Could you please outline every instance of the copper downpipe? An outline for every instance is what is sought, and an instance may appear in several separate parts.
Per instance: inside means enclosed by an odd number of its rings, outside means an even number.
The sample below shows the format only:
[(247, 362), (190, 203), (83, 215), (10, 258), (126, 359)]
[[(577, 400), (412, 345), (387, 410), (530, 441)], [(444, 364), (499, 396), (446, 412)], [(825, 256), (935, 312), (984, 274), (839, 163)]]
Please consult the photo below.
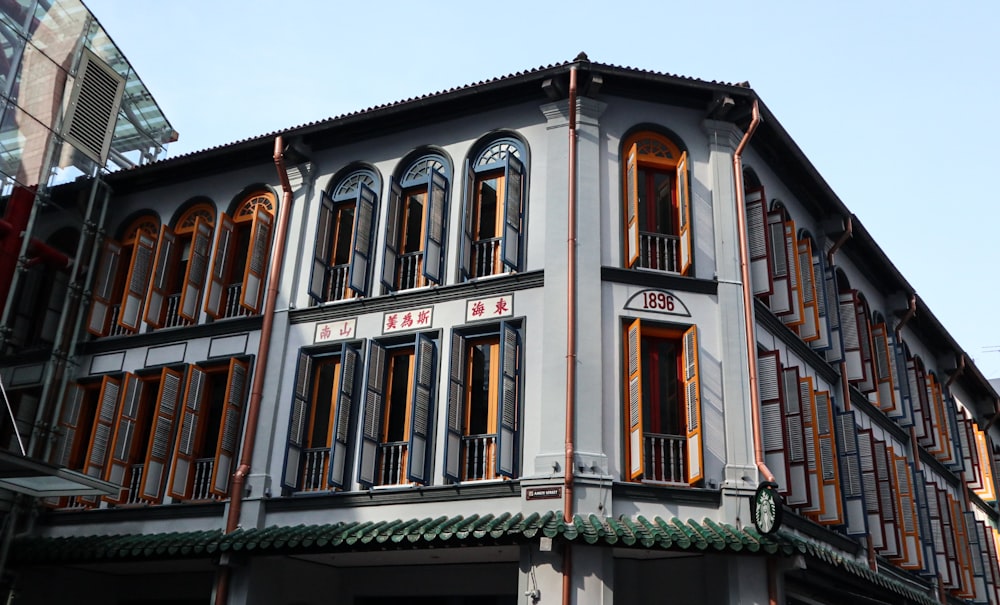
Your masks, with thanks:
[(845, 230), (827, 253), (827, 264), (833, 266), (833, 259), (836, 253), (849, 238), (852, 237), (853, 231), (853, 223), (852, 216), (848, 215), (846, 221)]
[[(758, 102), (755, 98), (753, 102), (751, 121), (733, 155), (733, 162), (739, 254), (740, 270), (742, 286), (746, 344), (753, 433), (755, 462), (758, 469), (768, 482), (775, 483), (775, 476), (765, 463), (764, 457), (760, 423), (760, 400), (758, 390), (758, 379), (756, 361), (756, 345), (752, 290), (750, 281), (744, 187), (742, 171), (742, 153), (761, 121)], [(767, 561), (768, 588), (768, 605), (778, 605), (777, 565), (772, 557)]]
[[(283, 194), (275, 234), (275, 243), (269, 270), (269, 276), (255, 370), (252, 382), (240, 463), (232, 478), (230, 497), (225, 533), (231, 533), (238, 528), (242, 507), (246, 478), (250, 472), (260, 410), (277, 298), (285, 248), (285, 240), (293, 195), (283, 157), (283, 138), (279, 135), (275, 140), (274, 159)], [(224, 605), (228, 598), (230, 568), (225, 566), (220, 569), (216, 587), (215, 605)]]
[(906, 311), (898, 323), (894, 330), (897, 338), (900, 338), (903, 327), (907, 324), (910, 319), (915, 316), (916, 310), (916, 296), (912, 293), (908, 299), (908, 306)]
[(760, 402), (758, 390), (758, 379), (756, 363), (756, 345), (753, 306), (753, 295), (751, 290), (747, 241), (747, 229), (745, 211), (744, 183), (742, 173), (742, 153), (747, 144), (761, 121), (757, 99), (753, 103), (751, 121), (733, 155), (733, 160), (740, 269), (744, 304), (743, 308), (746, 327), (746, 348), (748, 359), (749, 390), (751, 405), (755, 462), (758, 469), (768, 482), (775, 482), (774, 475), (765, 463), (764, 457), (760, 423)]
[[(564, 522), (569, 525), (573, 520), (574, 442), (576, 371), (576, 279), (576, 249), (577, 243), (576, 188), (577, 140), (576, 124), (577, 104), (577, 66), (570, 67), (568, 101), (569, 118), (568, 133), (568, 195), (567, 278), (567, 344), (566, 367), (565, 452), (564, 487)], [(572, 584), (572, 552), (570, 543), (566, 542), (563, 547), (562, 598), (563, 605), (570, 605)]]

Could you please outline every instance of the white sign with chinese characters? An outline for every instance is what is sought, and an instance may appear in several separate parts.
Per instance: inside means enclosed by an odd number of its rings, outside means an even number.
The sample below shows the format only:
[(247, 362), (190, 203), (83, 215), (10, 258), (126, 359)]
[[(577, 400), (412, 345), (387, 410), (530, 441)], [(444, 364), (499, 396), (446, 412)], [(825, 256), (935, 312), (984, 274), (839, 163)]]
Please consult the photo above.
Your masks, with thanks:
[(319, 343), (350, 339), (354, 338), (357, 319), (357, 317), (325, 323), (320, 323), (316, 325), (314, 336), (314, 343)]
[(494, 319), (512, 316), (513, 312), (512, 295), (509, 294), (496, 297), (477, 298), (467, 300), (466, 322)]
[(383, 321), (383, 328), (382, 333), (385, 334), (416, 329), (429, 328), (432, 323), (433, 306), (402, 311), (395, 311), (384, 314)]

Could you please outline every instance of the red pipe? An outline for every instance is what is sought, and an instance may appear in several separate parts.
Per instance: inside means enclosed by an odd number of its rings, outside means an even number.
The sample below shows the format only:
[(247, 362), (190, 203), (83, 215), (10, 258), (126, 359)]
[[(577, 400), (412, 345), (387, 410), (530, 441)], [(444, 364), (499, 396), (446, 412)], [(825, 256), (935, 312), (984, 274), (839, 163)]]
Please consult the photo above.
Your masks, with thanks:
[[(576, 189), (577, 139), (576, 125), (577, 103), (577, 66), (570, 67), (568, 106), (569, 114), (568, 137), (568, 190), (567, 283), (567, 338), (566, 371), (565, 440), (564, 497), (564, 522), (569, 525), (573, 520), (574, 442), (575, 413), (576, 365), (576, 248), (577, 244)], [(562, 589), (562, 605), (570, 605), (572, 584), (572, 553), (571, 546), (567, 541), (563, 550)]]
[[(239, 523), (246, 479), (250, 471), (263, 392), (263, 387), (268, 361), (268, 356), (285, 247), (285, 241), (293, 194), (284, 163), (283, 153), (283, 138), (279, 135), (275, 140), (274, 159), (283, 193), (276, 229), (274, 250), (272, 256), (255, 371), (252, 383), (240, 463), (233, 476), (230, 501), (225, 532), (230, 533), (237, 529)], [(215, 605), (224, 605), (228, 597), (230, 567), (222, 567), (217, 577)]]
[(853, 225), (852, 216), (849, 215), (846, 219), (846, 223), (845, 230), (827, 253), (827, 257), (828, 265), (833, 265), (833, 260), (834, 256), (839, 249), (853, 234)]
[(912, 294), (909, 297), (907, 309), (895, 328), (895, 333), (898, 339), (901, 335), (901, 331), (905, 325), (916, 313), (916, 296)]
[(960, 353), (957, 357), (958, 357), (958, 361), (957, 368), (949, 377), (945, 384), (945, 388), (949, 388), (958, 377), (964, 372), (965, 366), (965, 355)]
[(744, 185), (742, 173), (742, 153), (761, 121), (758, 102), (755, 98), (753, 104), (751, 121), (733, 155), (733, 162), (740, 269), (744, 304), (743, 310), (746, 327), (745, 337), (748, 360), (748, 370), (754, 446), (754, 457), (757, 468), (767, 481), (775, 483), (775, 476), (767, 466), (764, 457), (760, 423), (760, 400), (758, 390), (758, 379), (756, 361), (756, 345), (754, 331), (753, 295), (751, 291), (746, 224)]

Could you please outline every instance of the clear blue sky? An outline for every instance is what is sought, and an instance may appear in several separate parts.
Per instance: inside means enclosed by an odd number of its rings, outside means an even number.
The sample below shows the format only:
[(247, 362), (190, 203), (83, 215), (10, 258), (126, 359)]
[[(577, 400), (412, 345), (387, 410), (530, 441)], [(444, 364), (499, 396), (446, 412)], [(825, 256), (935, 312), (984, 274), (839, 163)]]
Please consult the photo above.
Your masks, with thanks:
[(955, 3), (893, 0), (824, 2), (715, 1), (541, 2), (474, 3), (443, 0), (437, 3), (227, 0), (84, 0), (131, 62), (181, 136), (169, 155), (181, 154), (378, 105), (567, 60), (584, 50), (595, 61), (727, 82), (749, 81), (838, 195), (861, 220), (904, 275), (987, 377), (1000, 377), (1000, 338), (997, 183), (1000, 175), (1000, 128), (995, 107), (1000, 101), (1000, 1), (970, 0)]

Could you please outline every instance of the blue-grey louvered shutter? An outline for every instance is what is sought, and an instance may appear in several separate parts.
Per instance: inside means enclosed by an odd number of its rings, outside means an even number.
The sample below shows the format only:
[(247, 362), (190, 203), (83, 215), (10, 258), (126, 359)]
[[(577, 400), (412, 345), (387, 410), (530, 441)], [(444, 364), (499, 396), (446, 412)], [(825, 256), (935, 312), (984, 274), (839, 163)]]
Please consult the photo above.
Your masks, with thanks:
[(357, 294), (367, 297), (371, 268), (372, 244), (374, 237), (375, 209), (377, 198), (376, 192), (364, 185), (359, 185), (357, 201), (355, 210), (354, 237), (351, 265), (349, 273), (349, 286)]
[(354, 407), (356, 388), (356, 381), (360, 352), (357, 347), (345, 342), (342, 348), (339, 387), (337, 395), (334, 423), (334, 432), (331, 443), (328, 477), (328, 482), (331, 487), (343, 488), (346, 480), (345, 471), (350, 452), (349, 443), (352, 412)]
[(400, 216), (402, 203), (402, 191), (398, 183), (393, 178), (390, 182), (389, 195), (387, 203), (387, 211), (383, 265), (381, 277), (381, 284), (390, 291), (397, 290), (395, 280), (399, 251)]
[(433, 411), (433, 402), (436, 361), (435, 343), (431, 338), (423, 334), (416, 335), (415, 356), (413, 368), (413, 390), (411, 402), (411, 421), (408, 450), (407, 471), (407, 480), (427, 485), (430, 475), (430, 461), (428, 457), (432, 426), (431, 416)]
[(826, 298), (827, 312), (827, 317), (830, 333), (830, 347), (825, 353), (825, 357), (829, 363), (837, 363), (844, 360), (844, 345), (841, 321), (840, 306), (838, 293), (839, 289), (836, 276), (836, 270), (831, 266), (824, 268), (824, 290)]
[(324, 192), (321, 196), (312, 269), (309, 288), (309, 294), (316, 302), (321, 303), (326, 301), (330, 295), (330, 256), (333, 224), (334, 206), (332, 199)]
[(431, 169), (428, 174), (426, 223), (425, 228), (423, 274), (428, 280), (436, 284), (441, 284), (444, 268), (444, 242), (447, 214), (447, 180), (441, 172), (435, 169)]
[(300, 351), (297, 365), (293, 396), (289, 419), (285, 461), (281, 485), (286, 488), (296, 491), (300, 489), (301, 482), (302, 456), (308, 413), (310, 407), (313, 357)]
[(465, 379), (466, 361), (465, 338), (459, 334), (453, 333), (451, 343), (448, 406), (447, 434), (445, 444), (445, 459), (444, 474), (445, 478), (457, 483), (462, 480), (461, 464), (462, 454), (463, 414), (466, 390)]
[(844, 528), (847, 535), (866, 535), (868, 531), (864, 486), (862, 476), (855, 416), (854, 411), (836, 412), (836, 420), (835, 424), (842, 496), (844, 501)]
[(363, 420), (361, 448), (359, 458), (358, 482), (368, 489), (375, 485), (381, 433), (385, 386), (386, 348), (370, 340), (368, 350), (365, 399), (363, 405)]
[(465, 167), (465, 176), (466, 180), (464, 205), (462, 243), (460, 250), (460, 277), (463, 282), (476, 275), (472, 268), (473, 258), (472, 250), (473, 240), (473, 227), (477, 204), (475, 188), (475, 174), (471, 162), (467, 159)]
[(500, 329), (499, 358), (501, 362), (499, 388), (498, 423), (496, 473), (509, 478), (516, 478), (518, 458), (518, 411), (519, 335), (517, 329), (508, 322), (502, 322)]
[(520, 245), (522, 215), (524, 168), (522, 162), (509, 153), (506, 158), (504, 205), (504, 220), (502, 250), (502, 261), (511, 271), (520, 269), (521, 252)]

